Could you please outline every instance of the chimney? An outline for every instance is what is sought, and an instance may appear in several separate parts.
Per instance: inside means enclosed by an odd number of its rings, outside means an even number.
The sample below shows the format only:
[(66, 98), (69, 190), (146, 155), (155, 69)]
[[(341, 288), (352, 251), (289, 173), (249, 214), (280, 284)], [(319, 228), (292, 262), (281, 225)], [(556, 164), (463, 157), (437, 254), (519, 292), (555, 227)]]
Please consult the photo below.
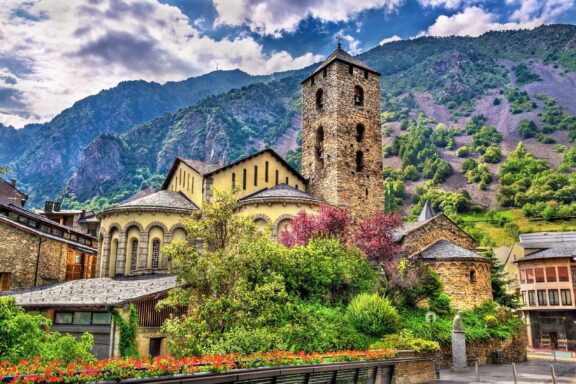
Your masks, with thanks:
[(80, 219), (82, 219), (80, 220), (85, 219), (86, 215), (86, 211), (84, 208), (81, 212)]
[(16, 187), (17, 181), (17, 179), (13, 178), (12, 177), (10, 184), (14, 187)]
[(51, 201), (45, 201), (44, 210), (45, 213), (54, 211), (53, 210), (53, 206), (55, 204)]
[(55, 212), (59, 212), (61, 209), (61, 202), (55, 202), (52, 204), (54, 204), (53, 208)]

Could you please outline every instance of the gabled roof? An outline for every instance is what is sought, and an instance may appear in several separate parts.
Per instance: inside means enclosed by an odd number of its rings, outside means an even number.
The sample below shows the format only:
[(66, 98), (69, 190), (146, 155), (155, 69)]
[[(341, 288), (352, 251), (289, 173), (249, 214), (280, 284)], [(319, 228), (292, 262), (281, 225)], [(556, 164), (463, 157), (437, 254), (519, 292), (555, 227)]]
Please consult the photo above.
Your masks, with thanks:
[(133, 200), (124, 203), (105, 210), (103, 213), (118, 210), (134, 209), (135, 210), (144, 209), (148, 210), (159, 209), (168, 209), (176, 211), (189, 212), (193, 210), (197, 210), (198, 206), (188, 199), (183, 193), (179, 192), (164, 190)]
[(53, 285), (19, 291), (7, 292), (13, 296), (18, 304), (25, 307), (42, 307), (65, 306), (75, 307), (86, 306), (119, 306), (125, 303), (136, 301), (150, 296), (159, 294), (175, 287), (176, 283), (176, 277), (163, 275), (148, 275), (137, 277), (80, 279)]
[(429, 202), (429, 200), (426, 200), (424, 205), (418, 217), (418, 222), (421, 222), (426, 221), (433, 218), (436, 214), (436, 213), (432, 207)]
[(221, 165), (194, 160), (185, 159), (178, 157), (173, 164), (168, 174), (165, 179), (161, 189), (163, 190), (167, 189), (172, 178), (179, 164), (182, 162), (189, 166), (204, 177), (208, 177), (243, 162), (266, 153), (270, 154), (278, 160), (285, 167), (303, 182), (304, 186), (307, 184), (307, 180), (278, 154), (273, 149), (267, 148), (233, 162), (225, 165)]
[(450, 222), (455, 226), (460, 229), (464, 236), (468, 237), (470, 239), (475, 243), (477, 242), (453, 221), (449, 217), (442, 213), (440, 213), (429, 219), (423, 221), (419, 221), (404, 223), (394, 234), (394, 240), (398, 242), (402, 241), (404, 237), (413, 232), (441, 218), (444, 218)]
[(347, 52), (342, 49), (340, 45), (338, 45), (337, 49), (311, 74), (304, 79), (302, 83), (306, 82), (309, 78), (318, 73), (331, 64), (336, 61), (344, 62), (369, 71), (375, 74), (380, 75), (380, 73), (373, 69), (356, 57), (352, 56)]
[[(76, 230), (72, 228), (58, 223), (28, 210), (12, 204), (0, 204), (0, 222), (5, 223), (21, 230), (68, 244), (76, 248), (89, 253), (96, 253), (96, 248), (86, 244), (87, 241), (94, 242), (96, 238), (88, 234)], [(52, 232), (54, 227), (61, 231), (62, 237)], [(72, 240), (72, 236), (64, 237), (64, 234), (74, 234), (78, 240)], [(18, 219), (9, 216), (16, 213)], [(26, 220), (19, 220), (24, 217)]]
[(529, 243), (531, 246), (523, 246), (523, 248), (536, 249), (541, 249), (515, 261), (517, 263), (526, 261), (546, 259), (563, 258), (576, 258), (576, 241), (552, 241), (547, 243), (537, 242), (539, 243)]
[(29, 196), (20, 190), (14, 185), (16, 183), (14, 180), (14, 184), (3, 179), (4, 178), (0, 178), (0, 183), (2, 183), (6, 185), (8, 187), (12, 189), (13, 189), (16, 194), (20, 195), (22, 201), (26, 202)]
[(265, 201), (276, 200), (300, 202), (321, 203), (323, 201), (307, 193), (286, 184), (280, 184), (271, 188), (266, 188), (238, 200), (238, 204), (244, 204), (242, 203)]
[(425, 248), (415, 253), (422, 255), (423, 259), (436, 260), (448, 259), (453, 260), (472, 260), (489, 261), (487, 258), (465, 248), (459, 246), (445, 239), (440, 239)]

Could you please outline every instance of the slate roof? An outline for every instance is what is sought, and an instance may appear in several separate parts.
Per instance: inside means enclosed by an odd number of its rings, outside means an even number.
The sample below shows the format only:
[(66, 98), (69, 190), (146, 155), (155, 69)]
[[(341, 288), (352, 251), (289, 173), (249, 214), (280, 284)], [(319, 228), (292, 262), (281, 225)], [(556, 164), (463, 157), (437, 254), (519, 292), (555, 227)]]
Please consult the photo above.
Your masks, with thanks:
[(321, 200), (307, 193), (285, 184), (280, 184), (271, 188), (266, 188), (253, 194), (238, 200), (239, 204), (247, 202), (255, 202), (267, 200), (273, 200), (277, 199), (285, 201), (306, 201), (316, 203), (321, 203)]
[(195, 210), (199, 208), (183, 194), (179, 192), (164, 190), (121, 204), (118, 206), (110, 208), (109, 210), (130, 208), (139, 209), (145, 208), (148, 209), (166, 209), (166, 208), (175, 210), (186, 211)]
[(487, 258), (465, 248), (459, 246), (445, 239), (440, 239), (418, 252), (425, 259), (455, 259), (478, 260), (483, 260), (488, 261)]
[(521, 262), (533, 260), (549, 259), (560, 258), (569, 258), (576, 257), (576, 241), (566, 241), (564, 242), (547, 242), (546, 247), (542, 247), (543, 243), (536, 243), (540, 246), (523, 247), (526, 248), (543, 248), (543, 249), (530, 254), (516, 261), (517, 262)]
[(189, 166), (203, 176), (212, 172), (222, 167), (222, 165), (214, 163), (210, 163), (197, 160), (193, 160), (181, 158), (179, 158), (180, 160)]
[(429, 200), (426, 200), (424, 205), (420, 213), (418, 218), (418, 222), (421, 222), (426, 221), (433, 218), (436, 214), (436, 213), (432, 207), (429, 202)]
[(359, 59), (351, 55), (340, 47), (339, 44), (337, 48), (312, 74), (302, 81), (302, 83), (312, 76), (331, 64), (332, 62), (336, 61), (340, 61), (351, 64), (358, 67), (368, 70), (380, 76), (380, 73), (370, 67)]
[(176, 277), (163, 275), (150, 275), (139, 277), (111, 278), (100, 278), (76, 280), (54, 285), (35, 288), (20, 291), (2, 292), (13, 296), (18, 304), (25, 307), (43, 307), (66, 306), (76, 307), (85, 306), (117, 306), (149, 296), (161, 293), (175, 287), (176, 283)]

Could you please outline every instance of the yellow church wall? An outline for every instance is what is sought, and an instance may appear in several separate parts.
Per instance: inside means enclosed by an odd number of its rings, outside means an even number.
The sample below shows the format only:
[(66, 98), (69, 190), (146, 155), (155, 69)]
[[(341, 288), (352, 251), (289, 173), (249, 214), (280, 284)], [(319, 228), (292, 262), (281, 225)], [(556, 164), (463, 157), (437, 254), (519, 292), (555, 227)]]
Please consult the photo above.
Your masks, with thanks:
[[(239, 190), (236, 196), (239, 199), (252, 194), (266, 188), (270, 188), (280, 184), (286, 184), (304, 191), (306, 187), (301, 179), (268, 152), (264, 152), (257, 156), (241, 162), (212, 175), (212, 190), (219, 190), (227, 192), (231, 192), (233, 188), (233, 174), (235, 174), (235, 183)], [(244, 169), (246, 172), (246, 185), (244, 189), (243, 180)], [(266, 181), (266, 163), (268, 163), (268, 177)], [(257, 171), (256, 184), (255, 182), (255, 167), (257, 167)], [(278, 182), (276, 182), (276, 171), (278, 171)]]
[(203, 197), (203, 177), (198, 172), (194, 171), (191, 167), (184, 163), (180, 162), (169, 184), (167, 189), (171, 191), (183, 192), (187, 197), (199, 207), (202, 205)]
[[(116, 275), (117, 270), (116, 259), (121, 251), (121, 234), (125, 233), (125, 263), (124, 274), (129, 274), (131, 270), (132, 239), (138, 239), (138, 257), (140, 268), (152, 268), (152, 243), (155, 237), (160, 240), (160, 246), (165, 244), (165, 235), (171, 235), (174, 240), (181, 240), (185, 235), (184, 230), (180, 228), (182, 220), (189, 215), (164, 211), (143, 211), (127, 210), (118, 212), (110, 212), (101, 216), (101, 240), (105, 237), (109, 239), (107, 255), (107, 260), (104, 249), (106, 241), (102, 241), (99, 254), (99, 277), (112, 276)], [(162, 269), (162, 255), (160, 251), (159, 266)], [(142, 237), (142, 233), (146, 234), (146, 237)]]
[(240, 215), (253, 217), (255, 222), (258, 227), (262, 231), (267, 228), (271, 228), (272, 235), (276, 237), (280, 225), (280, 232), (291, 218), (299, 212), (303, 210), (309, 213), (313, 213), (317, 211), (319, 205), (290, 202), (285, 203), (277, 202), (273, 203), (269, 203), (247, 204), (240, 206), (237, 212)]

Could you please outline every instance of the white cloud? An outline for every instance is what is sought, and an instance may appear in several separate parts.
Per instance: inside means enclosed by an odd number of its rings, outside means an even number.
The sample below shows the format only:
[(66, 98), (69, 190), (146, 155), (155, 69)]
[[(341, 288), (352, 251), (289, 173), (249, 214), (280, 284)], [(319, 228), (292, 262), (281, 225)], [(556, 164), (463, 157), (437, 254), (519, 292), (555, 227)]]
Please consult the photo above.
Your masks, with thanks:
[(371, 9), (383, 9), (386, 13), (395, 10), (404, 0), (366, 0), (362, 1), (352, 0), (304, 0), (296, 1), (274, 0), (213, 0), (218, 16), (215, 23), (236, 26), (247, 25), (251, 31), (263, 35), (271, 35), (279, 38), (283, 32), (294, 32), (301, 20), (311, 17), (326, 22), (348, 21), (361, 12)]
[(383, 45), (388, 43), (397, 41), (401, 41), (402, 39), (400, 36), (396, 35), (382, 39), (379, 43), (379, 45)]
[(419, 35), (440, 36), (450, 36), (454, 35), (463, 36), (478, 36), (486, 32), (496, 30), (531, 29), (547, 23), (551, 23), (555, 21), (557, 17), (574, 5), (574, 0), (507, 0), (508, 5), (520, 5), (520, 7), (514, 11), (507, 21), (500, 22), (500, 16), (476, 6), (469, 7), (451, 16), (441, 15), (436, 20), (426, 31)]
[(457, 9), (463, 6), (469, 6), (474, 4), (483, 3), (485, 0), (419, 0), (419, 3), (424, 7), (431, 7), (435, 8), (437, 7), (441, 7), (449, 9)]
[(345, 43), (343, 44), (343, 48), (347, 50), (349, 52), (354, 55), (358, 54), (362, 52), (362, 48), (360, 47), (361, 41), (352, 36), (348, 34), (344, 34), (342, 29), (340, 31), (336, 33), (333, 36), (335, 41), (338, 36), (340, 36)]
[(0, 15), (0, 122), (20, 126), (26, 122), (46, 121), (79, 99), (115, 85), (122, 80), (141, 79), (160, 82), (182, 79), (214, 70), (218, 64), (220, 69), (240, 69), (253, 74), (262, 74), (304, 67), (322, 58), (309, 52), (296, 58), (284, 51), (265, 54), (261, 45), (249, 36), (216, 40), (202, 35), (188, 18), (176, 7), (149, 0), (79, 0), (72, 3), (65, 0), (36, 0), (23, 3), (18, 0), (4, 0)]

